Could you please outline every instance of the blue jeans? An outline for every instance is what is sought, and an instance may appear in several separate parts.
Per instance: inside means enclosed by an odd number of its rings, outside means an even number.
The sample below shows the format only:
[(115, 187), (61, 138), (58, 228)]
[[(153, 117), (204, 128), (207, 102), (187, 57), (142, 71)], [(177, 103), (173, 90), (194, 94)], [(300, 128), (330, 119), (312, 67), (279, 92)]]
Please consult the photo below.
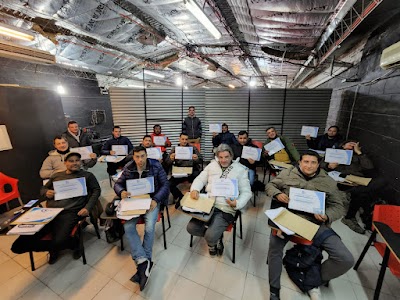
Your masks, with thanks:
[(248, 169), (248, 175), (250, 183), (250, 187), (251, 186), (254, 184), (255, 178), (255, 170)]
[(124, 228), (131, 250), (131, 255), (133, 259), (138, 264), (146, 259), (151, 260), (152, 256), (152, 250), (154, 239), (155, 229), (155, 225), (157, 221), (160, 207), (159, 203), (154, 210), (150, 211), (143, 215), (145, 223), (145, 231), (144, 233), (143, 244), (138, 233), (136, 227), (139, 217), (134, 218), (124, 223)]

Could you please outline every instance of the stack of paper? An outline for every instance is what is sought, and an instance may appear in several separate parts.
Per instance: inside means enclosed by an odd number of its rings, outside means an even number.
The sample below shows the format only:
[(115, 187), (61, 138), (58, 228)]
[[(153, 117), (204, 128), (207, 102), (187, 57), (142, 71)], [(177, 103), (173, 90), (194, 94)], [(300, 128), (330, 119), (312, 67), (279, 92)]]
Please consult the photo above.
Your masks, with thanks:
[(146, 213), (146, 212), (150, 207), (151, 202), (152, 200), (149, 195), (139, 195), (141, 196), (137, 196), (130, 198), (126, 198), (121, 200), (117, 208), (116, 216), (121, 219), (129, 220), (133, 218)]
[(46, 224), (36, 224), (38, 225), (30, 224), (19, 224), (21, 225), (17, 225), (7, 232), (7, 235), (33, 235), (42, 229)]
[(193, 172), (193, 168), (191, 167), (181, 167), (173, 166), (172, 169), (172, 176), (176, 178), (187, 177)]
[(21, 216), (11, 223), (11, 225), (27, 224), (31, 224), (35, 225), (40, 224), (46, 224), (48, 223), (56, 217), (63, 209), (64, 208), (48, 208), (34, 207), (25, 213), (21, 215)]
[(201, 194), (199, 195), (199, 199), (196, 200), (190, 197), (190, 193), (188, 192), (187, 192), (181, 201), (182, 209), (192, 212), (198, 212), (203, 213), (203, 212), (208, 214), (210, 213), (215, 202), (215, 198), (214, 197), (210, 197), (209, 198), (207, 194)]
[(287, 169), (293, 166), (290, 164), (289, 164), (275, 160), (270, 160), (268, 161), (270, 165), (278, 167), (285, 169)]

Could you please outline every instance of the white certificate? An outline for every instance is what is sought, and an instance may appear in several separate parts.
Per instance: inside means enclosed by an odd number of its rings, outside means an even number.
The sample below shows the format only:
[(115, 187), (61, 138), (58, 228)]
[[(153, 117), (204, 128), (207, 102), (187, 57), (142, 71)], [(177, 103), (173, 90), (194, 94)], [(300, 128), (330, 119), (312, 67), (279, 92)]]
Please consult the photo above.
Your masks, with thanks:
[(192, 160), (193, 152), (193, 147), (181, 147), (177, 146), (179, 147), (175, 147), (175, 159), (188, 160)]
[(126, 184), (127, 192), (131, 193), (131, 196), (135, 196), (153, 193), (154, 191), (154, 177), (145, 177), (147, 178), (136, 179), (132, 179), (126, 180)]
[(120, 156), (126, 156), (128, 153), (128, 145), (112, 145), (112, 151), (115, 151), (116, 152), (115, 155)]
[(314, 191), (296, 188), (290, 187), (289, 196), (289, 203), (288, 208), (315, 214), (319, 214), (324, 215), (325, 213), (325, 192)]
[(105, 161), (108, 162), (113, 163), (117, 163), (123, 160), (126, 157), (113, 155), (108, 155), (105, 157)]
[(328, 148), (326, 149), (325, 158), (325, 162), (331, 163), (335, 163), (347, 165), (350, 165), (352, 161), (353, 151), (354, 150), (344, 150), (338, 149)]
[(276, 153), (285, 148), (285, 147), (281, 141), (279, 137), (265, 145), (264, 148), (267, 152), (268, 150), (268, 155), (271, 156)]
[(164, 136), (153, 136), (153, 141), (155, 145), (160, 146), (164, 146), (166, 141), (166, 137)]
[(209, 132), (214, 133), (214, 132), (217, 133), (221, 133), (222, 131), (222, 124), (220, 123), (216, 124), (209, 124)]
[(71, 148), (70, 151), (72, 152), (76, 152), (80, 154), (81, 154), (81, 160), (91, 159), (90, 154), (94, 152), (93, 151), (92, 146), (85, 146), (87, 147), (83, 147)]
[(238, 185), (237, 179), (223, 178), (218, 178), (220, 179), (215, 179), (212, 184), (211, 195), (214, 196), (222, 196), (227, 198), (232, 197), (232, 198), (236, 198), (239, 196)]
[(81, 178), (62, 180), (53, 182), (53, 186), (55, 193), (54, 200), (60, 200), (67, 199), (75, 197), (86, 196), (87, 194), (87, 189), (85, 177), (81, 177)]
[(303, 136), (310, 135), (311, 137), (316, 138), (318, 134), (319, 127), (306, 126), (302, 126), (301, 132), (301, 136)]
[(261, 149), (253, 147), (243, 146), (242, 154), (241, 157), (247, 159), (249, 158), (255, 160), (255, 161), (259, 161), (261, 156)]
[(331, 178), (338, 182), (345, 182), (345, 178), (341, 177), (340, 176), (341, 173), (337, 171), (331, 171), (327, 173)]
[(161, 159), (162, 155), (161, 150), (159, 147), (149, 147), (151, 148), (146, 148), (147, 156), (149, 158), (158, 160)]

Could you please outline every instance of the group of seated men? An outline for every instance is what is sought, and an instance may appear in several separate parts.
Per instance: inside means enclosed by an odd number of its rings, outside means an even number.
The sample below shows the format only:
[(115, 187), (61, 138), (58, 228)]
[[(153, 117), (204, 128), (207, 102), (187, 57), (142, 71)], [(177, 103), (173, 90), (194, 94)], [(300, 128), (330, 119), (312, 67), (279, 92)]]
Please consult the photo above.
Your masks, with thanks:
[[(228, 130), (228, 126), (224, 124), (222, 133), (213, 135), (213, 143), (215, 147), (215, 158), (201, 171), (202, 156), (195, 146), (191, 161), (175, 159), (175, 147), (168, 154), (165, 149), (172, 145), (166, 137), (162, 150), (164, 154), (159, 161), (147, 157), (146, 148), (154, 146), (154, 137), (162, 135), (160, 126), (155, 124), (153, 134), (144, 136), (142, 144), (134, 148), (128, 138), (121, 136), (121, 128), (116, 125), (113, 129), (113, 137), (103, 145), (102, 154), (113, 155), (112, 145), (127, 145), (130, 153), (123, 163), (122, 173), (114, 185), (115, 194), (122, 199), (130, 197), (126, 187), (126, 180), (150, 177), (154, 178), (155, 191), (150, 196), (152, 200), (150, 208), (144, 216), (145, 224), (145, 234), (142, 242), (136, 229), (138, 218), (134, 218), (124, 223), (124, 228), (137, 269), (131, 280), (139, 284), (142, 291), (146, 285), (153, 265), (152, 252), (155, 225), (161, 206), (167, 204), (170, 191), (178, 201), (184, 196), (177, 186), (183, 180), (191, 182), (190, 194), (193, 199), (198, 199), (200, 191), (205, 188), (206, 192), (210, 192), (214, 181), (220, 178), (237, 178), (239, 193), (237, 198), (216, 197), (214, 212), (209, 221), (204, 222), (194, 218), (187, 224), (187, 230), (191, 235), (204, 237), (208, 243), (210, 256), (222, 255), (224, 249), (223, 240), (223, 232), (233, 221), (236, 211), (244, 208), (251, 197), (251, 183), (254, 182), (255, 160), (240, 158), (244, 146), (257, 147), (252, 144), (246, 131), (240, 131), (236, 139)], [(373, 167), (357, 141), (341, 141), (338, 137), (338, 128), (334, 126), (328, 129), (328, 133), (315, 139), (306, 136), (307, 143), (317, 150), (326, 150), (322, 148), (336, 147), (354, 151), (353, 160), (350, 166), (321, 163), (321, 159), (316, 152), (309, 150), (300, 156), (290, 139), (278, 135), (274, 126), (266, 129), (267, 143), (279, 137), (285, 148), (271, 156), (265, 150), (263, 156), (295, 165), (284, 170), (266, 186), (266, 194), (272, 198), (274, 203), (285, 206), (290, 200), (288, 196), (290, 187), (295, 187), (326, 192), (326, 214), (301, 215), (307, 219), (321, 226), (315, 238), (330, 228), (330, 223), (345, 216), (341, 221), (359, 234), (364, 232), (355, 219), (355, 214), (363, 204), (366, 197), (371, 198), (371, 193), (378, 193), (381, 188), (381, 180), (374, 180), (366, 187), (351, 187), (346, 190), (351, 196), (350, 207), (346, 215), (345, 209), (346, 193), (338, 189), (337, 183), (327, 175), (326, 171), (333, 170), (356, 175), (364, 175)], [(96, 154), (82, 161), (79, 153), (69, 151), (71, 146), (80, 147), (90, 145), (90, 141), (84, 133), (80, 131), (77, 122), (70, 121), (66, 133), (53, 139), (55, 150), (50, 151), (40, 171), (40, 177), (50, 180), (41, 188), (42, 199), (47, 200), (47, 207), (63, 207), (64, 211), (34, 236), (21, 236), (13, 244), (12, 251), (19, 253), (30, 251), (49, 251), (50, 255), (49, 263), (54, 263), (57, 259), (59, 251), (66, 248), (78, 249), (76, 243), (69, 235), (72, 227), (83, 217), (87, 216), (100, 196), (101, 190), (96, 178), (89, 172), (82, 170), (81, 165), (86, 169), (96, 165)], [(334, 234), (325, 239), (321, 246), (328, 252), (329, 257), (322, 265), (321, 275), (324, 282), (342, 275), (353, 265), (353, 258), (338, 236)], [(268, 255), (269, 259), (269, 278), (271, 299), (279, 299), (280, 279), (282, 264), (283, 249), (288, 240), (288, 236), (271, 236)], [(85, 177), (88, 195), (54, 202), (54, 192), (53, 183), (57, 180)], [(184, 179), (171, 177), (168, 181), (166, 169), (173, 165), (193, 167), (193, 173)], [(189, 147), (189, 134), (181, 132), (178, 147)], [(107, 170), (109, 174), (114, 173), (119, 166), (109, 164)], [(54, 238), (48, 241), (41, 238), (50, 232)], [(80, 251), (74, 251), (74, 258), (80, 258)]]

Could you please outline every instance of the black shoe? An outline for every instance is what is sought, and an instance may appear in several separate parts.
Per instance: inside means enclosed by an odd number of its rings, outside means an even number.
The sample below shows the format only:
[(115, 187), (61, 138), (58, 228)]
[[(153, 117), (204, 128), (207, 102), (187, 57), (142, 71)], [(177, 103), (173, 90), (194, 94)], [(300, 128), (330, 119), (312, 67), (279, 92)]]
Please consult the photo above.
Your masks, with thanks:
[(140, 282), (140, 278), (138, 272), (137, 272), (130, 278), (130, 282), (131, 281), (135, 283), (139, 283)]
[(223, 253), (224, 249), (223, 239), (221, 237), (218, 241), (216, 247), (217, 249), (217, 253), (220, 257)]
[(271, 292), (270, 293), (270, 300), (280, 300), (279, 294), (278, 294)]
[(76, 260), (80, 259), (82, 255), (82, 254), (79, 248), (78, 248), (74, 250), (73, 253), (73, 259)]
[(216, 256), (217, 254), (217, 247), (215, 246), (209, 246), (209, 252), (210, 256)]
[(180, 206), (181, 199), (183, 198), (183, 195), (182, 195), (177, 198), (177, 202), (175, 204), (175, 209), (178, 209)]
[(56, 251), (49, 251), (49, 259), (48, 263), (51, 265), (55, 263), (57, 261), (58, 257), (58, 252)]
[(145, 287), (147, 283), (150, 276), (151, 271), (153, 264), (151, 261), (147, 260), (146, 261), (138, 265), (137, 272), (139, 276), (139, 280), (140, 290), (141, 292)]

